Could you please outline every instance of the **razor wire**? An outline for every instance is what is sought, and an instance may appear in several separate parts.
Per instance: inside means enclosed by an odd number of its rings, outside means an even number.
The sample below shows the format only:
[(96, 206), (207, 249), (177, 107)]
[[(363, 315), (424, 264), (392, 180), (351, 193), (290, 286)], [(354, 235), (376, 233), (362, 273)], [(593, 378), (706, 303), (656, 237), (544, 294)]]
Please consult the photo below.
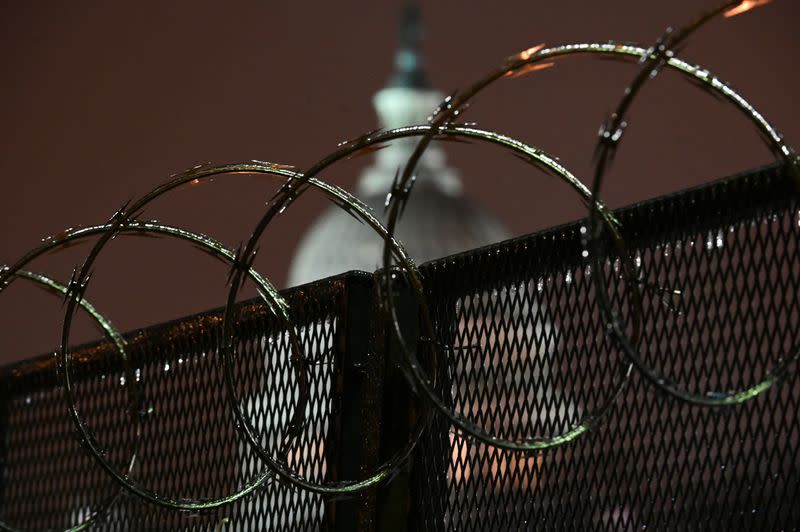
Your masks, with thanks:
[[(726, 1), (677, 31), (668, 30), (652, 47), (614, 41), (535, 46), (508, 58), (500, 67), (462, 91), (449, 95), (433, 113), (429, 124), (366, 133), (343, 144), (302, 173), (284, 165), (259, 161), (193, 168), (175, 176), (137, 200), (123, 205), (105, 224), (61, 232), (0, 271), (0, 292), (20, 277), (48, 286), (65, 297), (65, 313), (57, 359), (58, 377), (63, 386), (68, 412), (84, 448), (123, 490), (153, 504), (174, 510), (199, 511), (216, 508), (239, 500), (272, 481), (282, 481), (298, 489), (330, 496), (350, 495), (389, 480), (409, 458), (433, 416), (442, 416), (463, 435), (499, 449), (528, 452), (559, 446), (578, 438), (603, 420), (635, 370), (655, 387), (680, 402), (710, 407), (740, 404), (754, 398), (788, 375), (800, 352), (781, 360), (761, 381), (738, 392), (689, 393), (645, 363), (637, 347), (641, 332), (641, 290), (620, 223), (599, 199), (604, 177), (626, 128), (625, 113), (642, 86), (664, 68), (673, 70), (736, 108), (760, 131), (770, 151), (800, 180), (800, 166), (795, 152), (772, 125), (729, 84), (702, 67), (682, 61), (674, 53), (688, 36), (719, 14), (735, 14), (760, 2)], [(614, 308), (601, 275), (594, 276), (605, 326), (622, 352), (611, 392), (581, 420), (559, 434), (516, 440), (490, 433), (457, 413), (438, 392), (441, 375), (433, 341), (420, 341), (418, 350), (407, 343), (397, 311), (396, 286), (402, 282), (411, 288), (419, 310), (421, 328), (419, 340), (437, 337), (423, 287), (422, 274), (394, 233), (414, 189), (416, 166), (430, 141), (469, 140), (496, 145), (562, 181), (588, 207), (590, 229), (583, 242), (595, 272), (618, 260), (630, 310), (627, 315)], [(232, 493), (209, 499), (167, 497), (135, 481), (136, 444), (123, 471), (110, 462), (80, 414), (70, 373), (71, 364), (70, 337), (74, 314), (81, 308), (89, 312), (114, 344), (127, 374), (132, 371), (122, 338), (84, 298), (96, 259), (111, 239), (124, 234), (158, 234), (188, 241), (230, 265), (229, 286), (218, 349), (224, 371), (226, 394), (241, 437), (262, 461), (263, 469)], [(383, 316), (400, 349), (403, 372), (423, 409), (406, 444), (391, 457), (360, 479), (317, 483), (291, 470), (285, 457), (303, 427), (311, 362), (304, 355), (288, 303), (270, 281), (252, 268), (263, 233), (271, 222), (311, 188), (372, 229), (383, 242), (383, 269), (376, 274)], [(600, 128), (592, 186), (587, 186), (553, 155), (509, 136), (460, 123), (459, 118), (476, 95), (500, 79), (521, 77), (578, 54), (637, 61), (642, 65), (615, 111)], [(262, 444), (259, 432), (242, 409), (234, 369), (237, 342), (234, 320), (237, 297), (246, 278), (254, 282), (263, 301), (287, 333), (291, 352), (290, 361), (299, 389), (299, 401), (288, 420), (286, 434), (277, 457)], [(285, 180), (247, 240), (236, 250), (229, 249), (210, 237), (157, 222), (141, 221), (142, 210), (151, 202), (179, 188), (208, 179), (242, 173), (266, 175)], [(402, 138), (420, 138), (416, 148), (392, 184), (386, 199), (386, 225), (353, 195), (319, 177), (334, 163), (380, 148), (383, 144)], [(83, 263), (66, 285), (25, 269), (36, 257), (90, 236), (98, 238)], [(128, 413), (137, 424), (143, 409), (135, 378), (130, 378)], [(72, 530), (82, 530), (120, 498), (116, 492), (92, 515)], [(12, 524), (0, 523), (0, 529), (17, 530)]]

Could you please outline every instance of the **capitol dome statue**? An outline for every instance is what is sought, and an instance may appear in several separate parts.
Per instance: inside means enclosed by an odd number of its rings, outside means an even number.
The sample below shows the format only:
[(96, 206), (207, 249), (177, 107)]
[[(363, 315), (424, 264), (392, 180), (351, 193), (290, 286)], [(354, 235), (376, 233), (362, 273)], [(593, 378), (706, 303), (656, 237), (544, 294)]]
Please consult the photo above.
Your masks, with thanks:
[[(413, 192), (397, 227), (396, 235), (418, 264), (430, 260), (507, 239), (509, 235), (505, 227), (463, 195), (461, 178), (455, 170), (447, 166), (444, 151), (434, 142), (429, 145), (416, 169), (416, 181)], [(357, 222), (349, 215), (337, 207), (331, 206), (317, 219), (301, 241), (290, 266), (287, 285), (294, 286), (351, 270), (373, 271), (382, 266), (383, 242), (370, 228)], [(395, 69), (386, 87), (376, 93), (373, 102), (382, 128), (387, 129), (427, 123), (427, 118), (443, 99), (443, 95), (432, 89), (425, 74), (420, 49), (421, 29), (419, 12), (415, 4), (409, 4), (403, 14), (400, 26), (399, 45), (395, 59)], [(385, 149), (375, 152), (374, 164), (366, 169), (360, 177), (354, 193), (383, 220), (385, 200), (398, 169), (404, 167), (419, 138), (407, 138), (394, 141)]]

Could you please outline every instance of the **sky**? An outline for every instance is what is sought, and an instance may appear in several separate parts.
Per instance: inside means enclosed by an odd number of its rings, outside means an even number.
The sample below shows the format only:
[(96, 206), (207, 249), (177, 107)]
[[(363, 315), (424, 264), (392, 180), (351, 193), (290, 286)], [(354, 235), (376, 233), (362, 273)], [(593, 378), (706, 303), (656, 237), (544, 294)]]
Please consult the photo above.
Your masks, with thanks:
[[(141, 196), (173, 174), (200, 163), (225, 163), (258, 159), (306, 168), (334, 149), (339, 142), (377, 127), (371, 97), (390, 77), (401, 2), (154, 2), (5, 2), (0, 20), (0, 54), (5, 72), (0, 85), (0, 177), (0, 261), (11, 263), (46, 237), (72, 227), (103, 222), (126, 201)], [(712, 3), (704, 1), (643, 2), (634, 0), (533, 2), (441, 1), (420, 3), (425, 27), (424, 47), (429, 79), (445, 94), (459, 89), (502, 64), (505, 58), (535, 44), (621, 40), (650, 45), (669, 26), (679, 26)], [(649, 85), (631, 110), (629, 126), (601, 199), (617, 207), (688, 187), (771, 162), (772, 158), (743, 116), (668, 72)], [(544, 148), (587, 182), (597, 130), (636, 71), (631, 64), (576, 57), (549, 69), (496, 84), (472, 104), (464, 119)], [(86, 296), (123, 331), (223, 305), (227, 268), (187, 245), (163, 239), (119, 238), (101, 255)], [(799, 102), (800, 74), (792, 63), (800, 50), (796, 29), (800, 7), (790, 0), (777, 0), (738, 17), (716, 20), (691, 39), (679, 55), (725, 78), (785, 135), (790, 144), (800, 142)], [(584, 208), (561, 182), (530, 170), (499, 150), (476, 145), (447, 145), (450, 163), (464, 175), (466, 194), (520, 235), (583, 216)], [(233, 247), (246, 238), (278, 183), (246, 175), (182, 191), (157, 202), (144, 216), (210, 234)], [(63, 313), (61, 301), (25, 283), (15, 283), (0, 296), (0, 364), (55, 349)], [(301, 235), (325, 206), (324, 198), (308, 195), (267, 231), (255, 267), (280, 287), (285, 284), (287, 266)], [(89, 248), (85, 244), (38, 260), (30, 267), (66, 282)], [(344, 188), (352, 188), (365, 159), (340, 164), (325, 177)], [(79, 342), (94, 336), (84, 322), (75, 337)]]

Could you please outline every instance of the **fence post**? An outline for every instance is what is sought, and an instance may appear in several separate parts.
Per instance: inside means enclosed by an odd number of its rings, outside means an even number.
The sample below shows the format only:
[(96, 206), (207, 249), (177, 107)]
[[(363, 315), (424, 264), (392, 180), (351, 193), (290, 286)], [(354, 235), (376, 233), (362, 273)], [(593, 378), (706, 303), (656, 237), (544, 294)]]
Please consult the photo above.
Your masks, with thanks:
[[(371, 474), (379, 460), (380, 414), (380, 397), (382, 384), (383, 358), (381, 350), (375, 349), (376, 327), (377, 322), (374, 318), (375, 300), (373, 276), (363, 272), (353, 272), (345, 276), (345, 294), (339, 314), (340, 320), (336, 341), (335, 378), (332, 391), (334, 404), (332, 435), (334, 440), (328, 460), (328, 475), (329, 479), (352, 480), (361, 479)], [(351, 498), (334, 498), (328, 502), (326, 512), (329, 517), (330, 528), (338, 532), (374, 532), (376, 528), (375, 489), (368, 489)]]
[[(377, 320), (381, 323), (383, 353), (385, 353), (381, 418), (381, 461), (385, 460), (408, 443), (418, 415), (417, 402), (401, 367), (402, 355), (401, 346), (391, 329), (391, 325), (383, 308), (379, 308)], [(411, 487), (412, 469), (411, 462), (413, 458), (391, 480), (380, 488), (377, 504), (377, 520), (380, 531), (395, 532), (405, 532), (414, 529), (410, 518), (414, 504), (414, 499)], [(411, 289), (399, 278), (394, 281), (393, 294), (396, 313), (405, 345), (411, 349), (416, 349), (419, 334), (417, 301)], [(376, 276), (377, 283), (385, 282), (380, 271)]]
[[(372, 473), (377, 466), (408, 443), (418, 414), (417, 403), (400, 365), (402, 355), (399, 343), (389, 328), (376, 283), (382, 282), (381, 274), (372, 275), (355, 273), (346, 277), (346, 295), (343, 300), (336, 344), (337, 351), (334, 390), (335, 415), (328, 463), (330, 479), (361, 479)], [(416, 506), (412, 493), (412, 467), (409, 462), (391, 480), (348, 499), (334, 500), (328, 503), (327, 512), (332, 529), (338, 532), (350, 531), (369, 532), (406, 532), (413, 529), (412, 517)], [(412, 291), (398, 281), (394, 295), (397, 314), (406, 346), (416, 350), (419, 332), (417, 303)]]

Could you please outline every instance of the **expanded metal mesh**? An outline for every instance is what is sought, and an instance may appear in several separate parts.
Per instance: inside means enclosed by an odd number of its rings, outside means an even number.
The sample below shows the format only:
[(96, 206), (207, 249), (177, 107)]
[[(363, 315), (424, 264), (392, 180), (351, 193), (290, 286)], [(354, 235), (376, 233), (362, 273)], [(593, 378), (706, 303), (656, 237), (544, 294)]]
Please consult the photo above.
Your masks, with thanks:
[[(218, 311), (129, 335), (130, 352), (146, 409), (133, 477), (159, 494), (175, 498), (211, 498), (231, 493), (265, 466), (238, 435), (230, 409), (216, 349), (221, 319)], [(2, 514), (5, 523), (29, 530), (62, 529), (82, 523), (105, 498), (119, 489), (79, 445), (50, 359), (16, 367), (5, 381)], [(102, 516), (97, 526), (104, 530), (265, 530), (319, 530), (326, 525), (325, 502), (320, 495), (296, 492), (275, 481), (250, 497), (214, 511), (199, 513), (166, 511), (127, 495)], [(303, 433), (286, 458), (290, 467), (308, 478), (322, 480), (328, 474), (328, 456), (336, 446), (331, 442), (324, 445), (331, 429), (333, 360), (331, 354), (336, 340), (344, 286), (342, 280), (314, 285), (309, 291), (291, 293), (306, 355), (317, 361), (310, 379), (310, 404)], [(299, 396), (295, 375), (290, 368), (287, 335), (277, 330), (268, 310), (259, 305), (247, 305), (241, 308), (238, 335), (236, 373), (240, 396), (253, 425), (263, 430), (265, 446), (275, 452)], [(127, 416), (127, 386), (118, 355), (107, 343), (77, 351), (78, 407), (98, 440), (121, 467), (137, 439)]]
[[(417, 525), (424, 530), (629, 529), (793, 529), (800, 526), (800, 410), (800, 385), (796, 378), (741, 406), (717, 409), (690, 406), (663, 395), (634, 371), (630, 384), (599, 428), (562, 447), (532, 455), (498, 450), (462, 437), (445, 425), (430, 433), (416, 460)], [(763, 171), (623, 210), (620, 215), (639, 275), (643, 302), (643, 335), (640, 349), (647, 362), (691, 391), (744, 389), (761, 381), (768, 370), (800, 348), (800, 212), (793, 183), (778, 172)], [(452, 405), (458, 413), (501, 437), (561, 434), (604, 400), (612, 390), (620, 352), (604, 329), (590, 267), (582, 257), (584, 225), (579, 223), (424, 266), (424, 272), (431, 292), (445, 356), (449, 361)], [(619, 300), (621, 283), (610, 264), (603, 276)]]
[[(408, 466), (385, 485), (349, 500), (329, 499), (275, 481), (242, 500), (207, 513), (166, 511), (125, 493), (95, 525), (101, 530), (521, 530), (737, 528), (775, 530), (800, 527), (800, 382), (795, 376), (742, 405), (719, 409), (690, 406), (663, 394), (634, 371), (623, 393), (596, 428), (565, 445), (535, 454), (503, 451), (468, 438), (434, 415)], [(581, 222), (426, 264), (421, 268), (437, 335), (432, 341), (441, 357), (436, 384), (456, 413), (501, 438), (560, 435), (609, 398), (625, 365), (615, 341), (607, 333), (596, 297), (595, 275), (602, 275), (615, 301), (621, 304), (624, 285), (612, 260), (598, 274), (583, 255)], [(637, 270), (643, 302), (641, 352), (647, 363), (693, 393), (743, 389), (760, 381), (780, 360), (793, 355), (800, 344), (800, 207), (792, 178), (772, 167), (625, 209), (618, 214)], [(212, 312), (127, 335), (146, 411), (140, 436), (128, 420), (126, 375), (113, 348), (106, 343), (79, 349), (74, 356), (77, 405), (109, 459), (122, 468), (136, 447), (135, 480), (170, 498), (218, 497), (235, 491), (265, 467), (235, 429), (217, 353), (221, 312)], [(425, 405), (403, 396), (409, 388), (392, 365), (397, 359), (368, 276), (346, 275), (286, 292), (307, 358), (312, 361), (304, 431), (283, 456), (292, 471), (314, 481), (361, 478), (401, 443)], [(26, 530), (63, 529), (80, 523), (119, 488), (78, 444), (51, 356), (4, 369), (3, 378), (0, 520)], [(286, 336), (262, 304), (245, 304), (238, 313), (235, 378), (244, 411), (262, 436), (262, 445), (278, 455), (299, 394)], [(400, 319), (413, 326), (417, 314), (401, 306)]]

